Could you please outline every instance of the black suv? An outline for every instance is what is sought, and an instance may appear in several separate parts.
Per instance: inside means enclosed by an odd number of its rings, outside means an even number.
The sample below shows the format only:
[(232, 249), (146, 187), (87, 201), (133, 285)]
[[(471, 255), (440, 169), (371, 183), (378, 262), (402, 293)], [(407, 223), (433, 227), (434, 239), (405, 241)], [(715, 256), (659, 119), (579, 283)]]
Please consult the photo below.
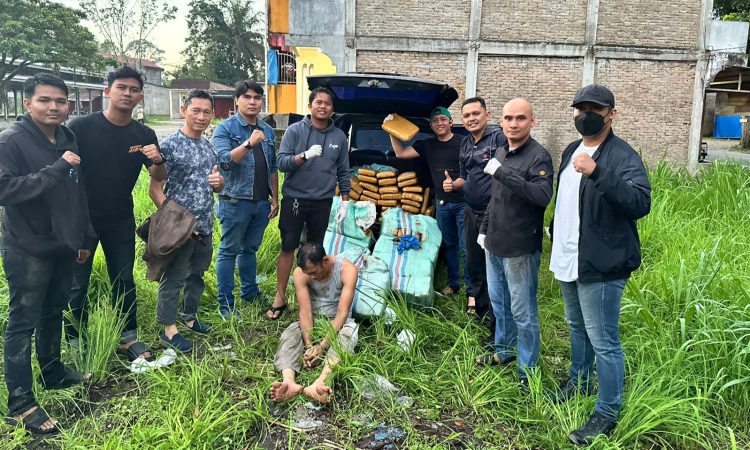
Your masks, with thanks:
[[(401, 172), (410, 171), (417, 171), (421, 185), (428, 186), (432, 183), (426, 163), (421, 159), (398, 159), (391, 146), (389, 136), (381, 127), (384, 119), (388, 114), (396, 113), (406, 118), (419, 127), (420, 131), (413, 140), (404, 144), (411, 145), (415, 141), (435, 137), (430, 128), (430, 113), (438, 106), (449, 107), (458, 97), (456, 90), (445, 83), (395, 74), (371, 73), (342, 73), (329, 75), (308, 76), (309, 88), (326, 87), (334, 93), (334, 123), (348, 135), (350, 148), (350, 166), (355, 167), (374, 163), (392, 166)], [(454, 120), (453, 133), (465, 134), (463, 127), (456, 125)]]

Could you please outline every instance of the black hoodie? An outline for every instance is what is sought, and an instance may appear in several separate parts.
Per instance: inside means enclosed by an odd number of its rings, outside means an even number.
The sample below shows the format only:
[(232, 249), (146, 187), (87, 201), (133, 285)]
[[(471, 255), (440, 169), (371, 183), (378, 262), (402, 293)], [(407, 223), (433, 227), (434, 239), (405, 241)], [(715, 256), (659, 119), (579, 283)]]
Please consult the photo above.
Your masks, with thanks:
[(20, 121), (15, 123), (0, 134), (0, 204), (3, 208), (2, 221), (2, 238), (4, 246), (19, 248), (36, 257), (74, 257), (79, 249), (92, 249), (96, 237), (90, 222), (83, 182), (79, 178), (79, 169), (61, 158), (65, 151), (78, 152), (74, 134), (65, 126), (56, 127), (56, 144), (52, 144), (27, 113)]

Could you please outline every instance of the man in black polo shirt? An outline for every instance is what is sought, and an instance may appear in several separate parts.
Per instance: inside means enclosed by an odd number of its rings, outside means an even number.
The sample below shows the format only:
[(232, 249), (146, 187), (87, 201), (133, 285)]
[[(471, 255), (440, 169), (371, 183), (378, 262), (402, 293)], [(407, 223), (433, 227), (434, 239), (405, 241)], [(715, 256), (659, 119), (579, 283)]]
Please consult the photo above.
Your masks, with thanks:
[(527, 100), (518, 98), (510, 101), (503, 108), (502, 124), (508, 143), (486, 164), (484, 172), (492, 177), (491, 199), (484, 217), (477, 242), (486, 251), (487, 279), (491, 301), (496, 320), (495, 345), (494, 353), (477, 361), (486, 365), (508, 364), (518, 358), (517, 368), (521, 383), (527, 383), (527, 371), (535, 366), (539, 355), (540, 341), (537, 301), (538, 272), (542, 245), (544, 212), (552, 197), (553, 167), (551, 157), (547, 150), (529, 135), (536, 121), (531, 105)]
[[(435, 134), (435, 138), (415, 142), (412, 146), (405, 147), (395, 136), (390, 136), (391, 144), (397, 157), (404, 159), (424, 158), (430, 170), (436, 199), (436, 217), (442, 234), (448, 275), (448, 285), (443, 291), (444, 296), (456, 293), (460, 290), (460, 255), (465, 253), (464, 211), (466, 204), (461, 192), (446, 192), (443, 188), (443, 182), (446, 177), (457, 177), (459, 173), (459, 154), (462, 137), (453, 134), (451, 128), (453, 123), (451, 114), (446, 108), (438, 107), (431, 112), (431, 129)], [(464, 275), (469, 308), (473, 309), (475, 304), (470, 279), (465, 265)]]
[[(132, 119), (132, 112), (143, 98), (144, 77), (140, 72), (129, 66), (124, 66), (108, 73), (108, 87), (103, 91), (110, 101), (107, 111), (88, 115), (74, 121), (70, 126), (78, 141), (83, 181), (86, 189), (91, 221), (106, 258), (108, 274), (112, 285), (112, 300), (119, 310), (125, 322), (124, 328), (121, 332), (119, 352), (126, 354), (131, 361), (141, 357), (152, 361), (153, 356), (146, 346), (137, 340), (136, 294), (133, 273), (135, 254), (135, 225), (132, 191), (143, 167), (147, 167), (151, 176), (158, 181), (166, 180), (165, 161), (159, 150), (157, 137), (153, 130)], [(79, 342), (79, 329), (85, 329), (87, 322), (87, 293), (94, 255), (87, 262), (76, 268), (69, 304), (74, 321), (66, 321), (66, 332), (69, 341), (75, 345)]]

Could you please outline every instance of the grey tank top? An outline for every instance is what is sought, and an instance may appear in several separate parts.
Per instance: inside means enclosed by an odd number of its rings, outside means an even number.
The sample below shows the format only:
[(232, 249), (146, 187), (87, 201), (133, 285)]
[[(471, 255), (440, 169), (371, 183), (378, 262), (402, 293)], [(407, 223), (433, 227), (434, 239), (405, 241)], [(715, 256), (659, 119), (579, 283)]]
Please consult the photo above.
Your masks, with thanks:
[[(343, 284), (341, 277), (341, 268), (344, 258), (341, 256), (336, 256), (334, 260), (334, 264), (331, 277), (326, 281), (311, 280), (310, 286), (311, 302), (314, 316), (323, 316), (331, 318), (335, 317), (341, 295)], [(347, 316), (351, 318), (351, 310)]]

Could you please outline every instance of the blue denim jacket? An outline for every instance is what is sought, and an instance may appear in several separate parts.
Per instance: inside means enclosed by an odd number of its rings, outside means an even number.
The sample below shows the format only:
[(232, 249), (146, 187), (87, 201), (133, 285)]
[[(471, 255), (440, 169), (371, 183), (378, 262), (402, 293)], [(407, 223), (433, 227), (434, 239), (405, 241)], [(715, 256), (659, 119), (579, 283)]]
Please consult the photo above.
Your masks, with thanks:
[[(221, 123), (215, 128), (211, 142), (216, 147), (219, 170), (225, 181), (224, 190), (219, 194), (239, 199), (253, 199), (253, 194), (255, 162), (252, 151), (238, 164), (231, 159), (230, 152), (250, 137), (252, 130), (241, 115), (237, 113)], [(269, 174), (279, 173), (276, 165), (275, 142), (275, 136), (273, 128), (262, 120), (258, 119), (257, 123), (265, 137), (262, 142), (262, 148), (265, 155), (266, 163)], [(270, 188), (270, 175), (269, 177), (269, 190)]]

